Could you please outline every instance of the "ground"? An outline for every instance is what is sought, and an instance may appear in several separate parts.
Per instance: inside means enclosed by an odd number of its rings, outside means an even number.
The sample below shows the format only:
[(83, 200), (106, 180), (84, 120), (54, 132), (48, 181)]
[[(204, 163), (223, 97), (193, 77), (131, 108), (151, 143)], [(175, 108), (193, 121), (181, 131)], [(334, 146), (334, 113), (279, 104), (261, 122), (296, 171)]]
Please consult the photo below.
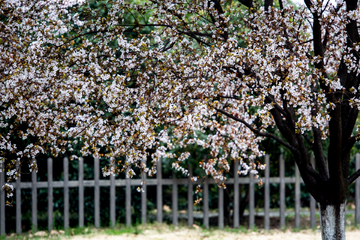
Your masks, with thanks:
[[(58, 230), (53, 230), (50, 232), (41, 230), (35, 233), (30, 230), (20, 235), (13, 233), (5, 237), (0, 236), (0, 239), (18, 240), (22, 239), (27, 240), (32, 239), (43, 240), (47, 239), (56, 240), (95, 240), (99, 239), (110, 240), (185, 240), (231, 240), (235, 239), (242, 240), (301, 240), (320, 240), (321, 238), (319, 217), (317, 215), (316, 229), (309, 229), (310, 223), (308, 215), (301, 216), (301, 230), (294, 229), (295, 224), (293, 215), (289, 214), (286, 218), (286, 225), (284, 230), (279, 229), (279, 217), (272, 217), (270, 223), (270, 231), (264, 230), (264, 219), (258, 216), (255, 218), (256, 226), (254, 230), (248, 230), (247, 225), (247, 218), (241, 218), (242, 225), (237, 229), (226, 227), (222, 230), (217, 229), (217, 220), (212, 218), (210, 230), (197, 226), (201, 222), (197, 221), (192, 228), (188, 228), (187, 221), (179, 221), (179, 228), (169, 224), (148, 223), (146, 226), (136, 224), (131, 227), (127, 227), (122, 224), (117, 224), (114, 229), (104, 228), (97, 229), (93, 227), (71, 228), (66, 231)], [(360, 225), (355, 227), (354, 217), (351, 213), (347, 218), (346, 225), (346, 236), (347, 240), (356, 240), (360, 239)]]
[[(312, 230), (310, 229), (297, 231), (291, 230), (274, 230), (266, 231), (262, 229), (258, 230), (250, 231), (242, 229), (238, 230), (232, 229), (219, 230), (215, 229), (203, 229), (195, 225), (193, 228), (181, 227), (179, 228), (166, 226), (152, 225), (144, 228), (132, 229), (133, 232), (123, 233), (119, 235), (119, 230), (102, 230), (84, 235), (78, 235), (70, 237), (71, 240), (93, 240), (97, 239), (112, 240), (125, 240), (129, 239), (139, 240), (143, 239), (150, 240), (182, 240), (186, 239), (193, 240), (215, 240), (219, 239), (228, 240), (242, 239), (251, 240), (277, 240), (281, 239), (302, 240), (320, 240), (321, 238), (320, 230)], [(360, 238), (360, 229), (351, 228), (347, 230), (346, 233), (347, 240), (356, 240)], [(70, 239), (67, 236), (66, 239)]]

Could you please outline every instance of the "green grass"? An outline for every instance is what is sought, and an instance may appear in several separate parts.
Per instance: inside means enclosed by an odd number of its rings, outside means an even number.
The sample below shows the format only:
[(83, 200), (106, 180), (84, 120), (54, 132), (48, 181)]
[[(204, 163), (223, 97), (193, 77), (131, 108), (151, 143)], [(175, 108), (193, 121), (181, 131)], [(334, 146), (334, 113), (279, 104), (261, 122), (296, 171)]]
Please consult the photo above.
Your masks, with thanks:
[[(15, 240), (16, 239), (54, 239), (65, 239), (75, 235), (101, 234), (108, 235), (134, 235), (145, 234), (147, 230), (157, 231), (158, 233), (171, 232), (182, 229), (193, 229), (199, 227), (191, 227), (189, 228), (186, 222), (180, 222), (178, 227), (170, 224), (147, 223), (144, 227), (142, 224), (136, 223), (132, 227), (127, 227), (123, 224), (118, 224), (113, 228), (102, 228), (98, 229), (93, 227), (95, 226), (85, 227), (69, 228), (65, 233), (57, 236), (48, 237), (48, 231), (45, 238), (33, 237), (30, 231), (26, 233), (19, 235), (12, 234), (12, 237), (6, 236), (0, 236), (0, 240), (5, 239)], [(273, 230), (278, 231), (285, 231), (298, 232), (302, 230), (309, 230), (310, 228), (301, 229), (297, 229), (288, 225), (283, 228), (285, 229), (275, 229), (267, 230), (254, 226), (254, 229), (249, 229), (245, 226), (241, 226), (236, 229), (226, 226), (221, 230), (217, 228), (219, 227), (213, 226), (209, 228), (205, 228), (201, 225), (198, 231), (203, 237), (207, 237), (211, 239), (212, 236), (219, 231), (220, 231), (238, 234), (259, 233), (271, 233)], [(360, 229), (360, 225), (356, 226), (354, 224), (354, 216), (351, 214), (347, 214), (347, 219), (350, 220), (346, 226), (346, 231), (356, 230)], [(288, 221), (293, 220), (293, 216), (287, 216), (286, 219)], [(319, 231), (319, 229), (312, 229), (312, 231)], [(317, 221), (319, 217), (317, 213)]]
[(244, 226), (239, 226), (239, 228), (235, 229), (237, 228), (232, 228), (228, 226), (225, 226), (223, 230), (227, 232), (237, 233), (241, 232), (239, 233), (248, 233), (249, 231), (249, 229)]
[(105, 229), (104, 232), (105, 234), (110, 235), (116, 235), (129, 234), (133, 234), (137, 235), (142, 233), (144, 231), (138, 227), (139, 226), (135, 226), (137, 225), (130, 227), (120, 226), (120, 228), (116, 227), (112, 229)]
[(91, 233), (91, 229), (88, 227), (79, 227), (75, 228), (69, 228), (69, 229), (65, 231), (65, 235), (69, 236), (76, 235), (84, 235), (89, 234)]

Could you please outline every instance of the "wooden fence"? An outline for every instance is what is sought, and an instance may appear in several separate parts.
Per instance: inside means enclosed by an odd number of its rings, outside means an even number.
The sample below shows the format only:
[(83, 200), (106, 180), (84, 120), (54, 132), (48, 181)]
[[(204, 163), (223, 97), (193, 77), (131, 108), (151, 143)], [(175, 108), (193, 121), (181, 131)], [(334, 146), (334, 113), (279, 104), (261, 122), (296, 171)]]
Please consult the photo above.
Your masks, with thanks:
[[(117, 179), (113, 176), (106, 180), (100, 180), (100, 166), (98, 157), (94, 159), (94, 180), (84, 180), (84, 169), (82, 160), (79, 161), (78, 174), (78, 180), (73, 181), (69, 181), (69, 165), (68, 158), (64, 158), (63, 162), (64, 166), (63, 171), (64, 181), (53, 181), (53, 161), (50, 157), (47, 161), (47, 167), (48, 181), (37, 181), (37, 177), (35, 172), (32, 173), (32, 182), (21, 182), (20, 178), (13, 184), (15, 188), (15, 197), (16, 203), (21, 203), (21, 189), (32, 189), (32, 219), (33, 231), (37, 231), (37, 189), (43, 188), (48, 189), (48, 230), (53, 230), (53, 188), (64, 188), (64, 230), (68, 229), (69, 225), (69, 188), (78, 188), (79, 220), (79, 227), (84, 227), (84, 187), (94, 187), (94, 223), (95, 227), (100, 227), (100, 187), (110, 187), (110, 219), (111, 227), (114, 227), (116, 221), (115, 200), (115, 187), (125, 187), (126, 197), (125, 196), (126, 220), (126, 225), (131, 227), (131, 186), (140, 186), (141, 182), (145, 180), (146, 175), (142, 175), (140, 179)], [(156, 179), (146, 179), (145, 192), (141, 193), (141, 219), (144, 224), (147, 222), (146, 187), (147, 186), (156, 186), (157, 190), (157, 222), (161, 223), (163, 220), (163, 193), (162, 189), (164, 185), (172, 185), (172, 223), (178, 226), (178, 185), (188, 185), (188, 191), (187, 198), (188, 206), (187, 217), (189, 226), (193, 226), (194, 216), (193, 205), (194, 201), (193, 196), (193, 185), (198, 183), (194, 182), (189, 179), (177, 179), (174, 177), (170, 179), (162, 179), (162, 166), (159, 164)], [(284, 159), (280, 156), (279, 163), (279, 177), (270, 177), (270, 173), (269, 166), (265, 170), (265, 177), (262, 178), (264, 183), (263, 189), (264, 193), (264, 225), (265, 229), (270, 229), (270, 183), (275, 183), (280, 185), (280, 210), (279, 214), (280, 220), (280, 229), (285, 226), (286, 205), (285, 200), (285, 184), (295, 184), (295, 227), (299, 229), (300, 225), (301, 204), (300, 201), (301, 190), (300, 185), (302, 181), (298, 170), (295, 166), (295, 177), (285, 177), (285, 164)], [(252, 176), (245, 178), (241, 178), (236, 173), (238, 170), (238, 163), (235, 163), (234, 170), (234, 178), (228, 179), (226, 183), (229, 186), (233, 185), (234, 189), (233, 223), (233, 227), (236, 228), (240, 226), (239, 210), (240, 205), (239, 192), (239, 184), (249, 184), (249, 228), (253, 228), (255, 223), (255, 193), (254, 184), (256, 184), (255, 180)], [(209, 228), (209, 185), (216, 184), (214, 179), (206, 178), (203, 187), (203, 225)], [(219, 187), (218, 194), (218, 224), (219, 228), (224, 228), (224, 190)], [(355, 224), (360, 223), (360, 179), (356, 179), (355, 188)], [(1, 235), (5, 235), (5, 193), (0, 190), (0, 231)], [(316, 222), (316, 205), (315, 201), (311, 196), (310, 203), (310, 226), (314, 229)], [(16, 212), (16, 233), (21, 234), (21, 204), (15, 204)], [(356, 169), (360, 169), (360, 154), (356, 154)], [(4, 184), (5, 172), (0, 172), (0, 186)], [(265, 165), (270, 166), (269, 155), (265, 155)]]

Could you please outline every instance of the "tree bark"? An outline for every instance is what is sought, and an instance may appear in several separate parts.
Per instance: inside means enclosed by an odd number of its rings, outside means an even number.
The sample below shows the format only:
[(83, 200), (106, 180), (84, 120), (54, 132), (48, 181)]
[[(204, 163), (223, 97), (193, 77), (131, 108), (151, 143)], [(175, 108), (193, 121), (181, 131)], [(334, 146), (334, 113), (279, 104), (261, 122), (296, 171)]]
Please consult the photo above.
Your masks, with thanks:
[(345, 229), (346, 207), (346, 203), (341, 203), (343, 204), (333, 204), (335, 205), (327, 204), (320, 204), (320, 221), (322, 237), (322, 240), (345, 240)]

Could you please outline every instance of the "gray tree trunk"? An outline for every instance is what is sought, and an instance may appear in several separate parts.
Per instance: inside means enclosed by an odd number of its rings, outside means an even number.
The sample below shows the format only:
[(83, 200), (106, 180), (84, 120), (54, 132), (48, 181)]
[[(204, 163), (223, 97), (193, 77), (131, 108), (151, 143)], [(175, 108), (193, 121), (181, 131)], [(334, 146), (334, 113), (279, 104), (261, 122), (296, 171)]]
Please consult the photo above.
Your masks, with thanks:
[(320, 219), (322, 238), (324, 240), (345, 240), (345, 229), (346, 207), (346, 203), (343, 203), (339, 205), (321, 205), (320, 203)]

